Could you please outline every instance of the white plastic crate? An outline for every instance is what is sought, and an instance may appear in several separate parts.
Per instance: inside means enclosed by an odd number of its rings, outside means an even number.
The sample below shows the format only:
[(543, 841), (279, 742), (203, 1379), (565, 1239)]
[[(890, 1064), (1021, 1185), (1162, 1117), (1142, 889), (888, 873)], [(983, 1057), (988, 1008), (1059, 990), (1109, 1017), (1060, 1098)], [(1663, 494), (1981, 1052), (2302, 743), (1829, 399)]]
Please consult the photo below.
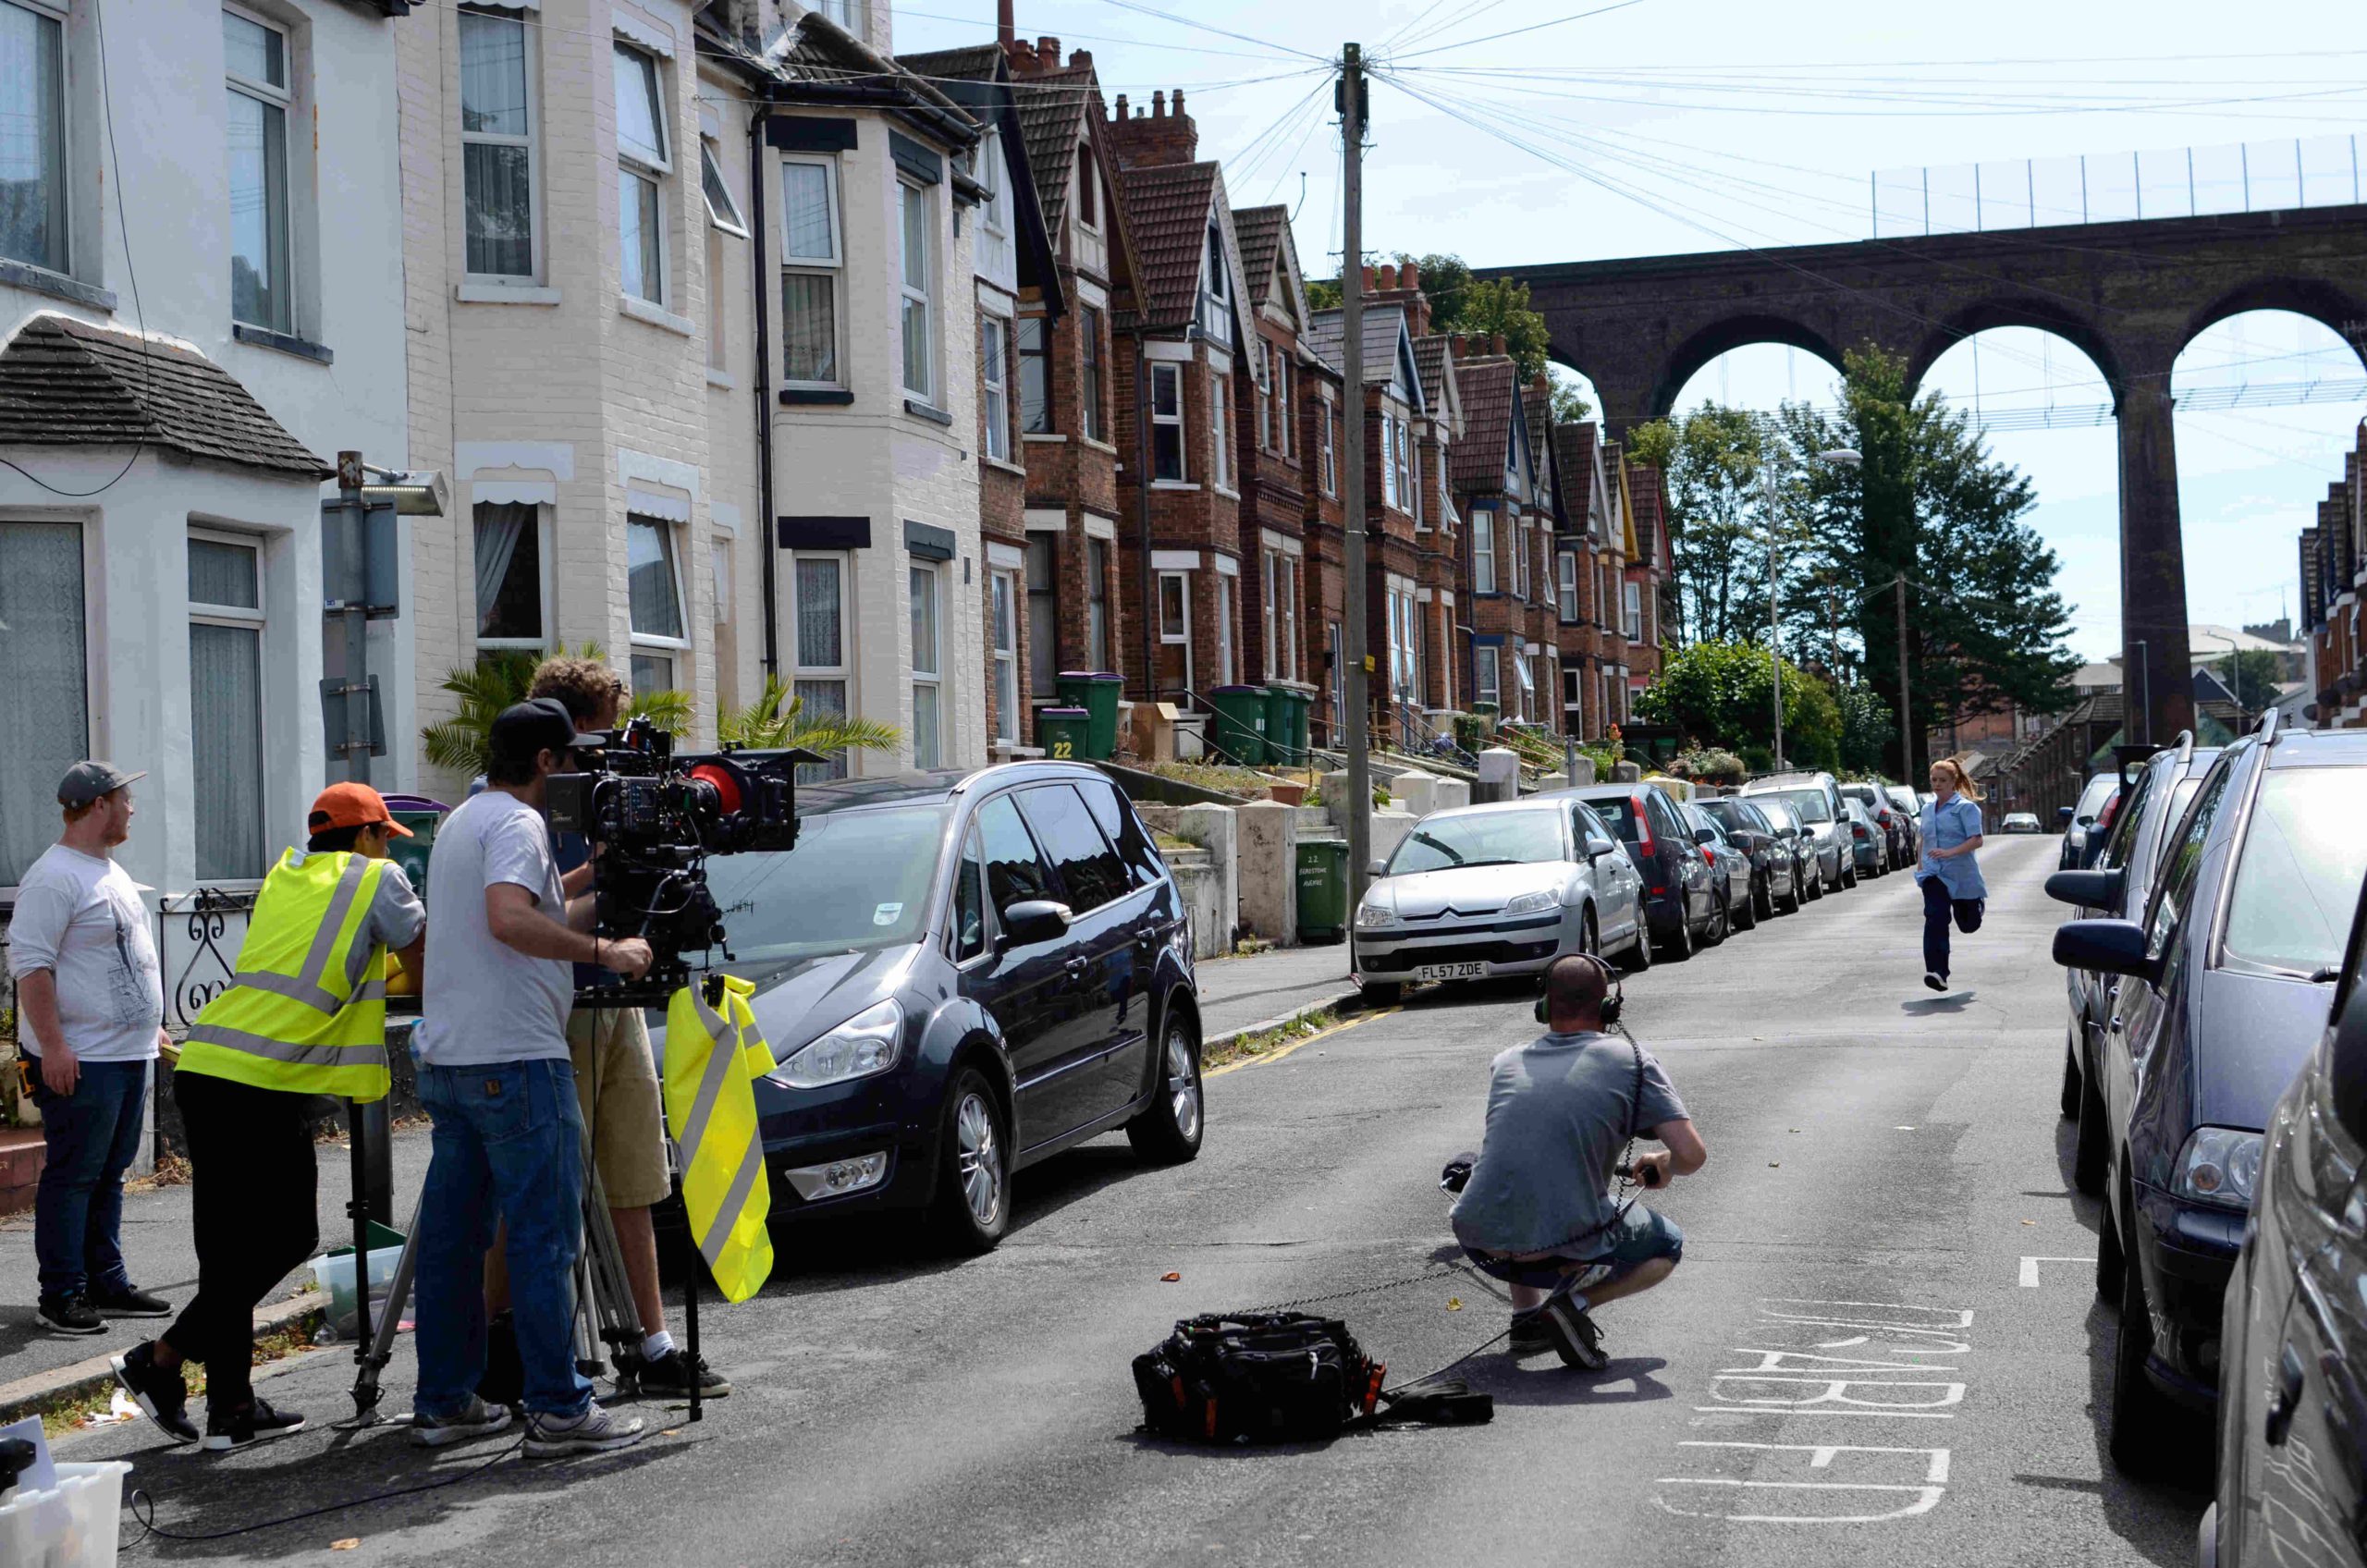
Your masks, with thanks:
[(11, 1568), (116, 1568), (123, 1477), (132, 1467), (123, 1461), (83, 1464), (57, 1463), (55, 1487), (36, 1491), (19, 1488), (0, 1509), (0, 1563)]

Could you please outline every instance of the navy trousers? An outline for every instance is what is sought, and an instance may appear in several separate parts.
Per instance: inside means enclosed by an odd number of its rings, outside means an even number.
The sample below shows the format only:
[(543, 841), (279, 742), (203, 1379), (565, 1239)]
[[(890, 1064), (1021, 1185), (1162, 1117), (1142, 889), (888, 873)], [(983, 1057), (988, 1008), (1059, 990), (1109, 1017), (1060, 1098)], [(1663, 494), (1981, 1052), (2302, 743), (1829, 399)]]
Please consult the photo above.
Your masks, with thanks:
[(1979, 930), (1985, 909), (1985, 900), (1952, 900), (1944, 882), (1935, 876), (1920, 882), (1924, 903), (1923, 953), (1927, 972), (1946, 979), (1949, 974), (1951, 924), (1968, 935)]

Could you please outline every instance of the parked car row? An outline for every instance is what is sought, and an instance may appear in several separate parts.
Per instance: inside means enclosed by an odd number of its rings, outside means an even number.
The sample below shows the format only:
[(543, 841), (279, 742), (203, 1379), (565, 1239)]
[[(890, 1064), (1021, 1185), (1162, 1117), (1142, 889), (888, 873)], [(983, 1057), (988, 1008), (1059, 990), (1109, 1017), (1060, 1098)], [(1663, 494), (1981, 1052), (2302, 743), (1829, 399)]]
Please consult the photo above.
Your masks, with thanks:
[(1563, 954), (1581, 951), (1619, 958), (1636, 971), (1662, 957), (1674, 962), (1868, 876), (1912, 864), (1919, 850), (1913, 792), (1870, 785), (1841, 786), (1829, 773), (1775, 775), (1748, 785), (1738, 794), (1683, 800), (1652, 781), (1604, 783), (1429, 814), (1371, 874), (1374, 881), (1354, 917), (1351, 974), (1369, 1000), (1394, 1001), (1408, 985), (1537, 975)]
[(2120, 790), (2108, 830), (2100, 802), (2092, 865), (2052, 876), (2047, 891), (2079, 911), (2054, 938), (2069, 1000), (2061, 1111), (2077, 1121), (2073, 1182), (2103, 1200), (2095, 1283), (2118, 1312), (2106, 1422), (2111, 1454), (2123, 1471), (2142, 1476), (2217, 1452), (2219, 1501), (2203, 1532), (2206, 1562), (2361, 1562), (2361, 1502), (2367, 1495), (2367, 1189), (2359, 1183), (2361, 1129), (2367, 1127), (2367, 998), (2361, 934), (2367, 916), (2367, 734), (2279, 730), (2273, 720), (2220, 752), (2182, 741), (2148, 760)]

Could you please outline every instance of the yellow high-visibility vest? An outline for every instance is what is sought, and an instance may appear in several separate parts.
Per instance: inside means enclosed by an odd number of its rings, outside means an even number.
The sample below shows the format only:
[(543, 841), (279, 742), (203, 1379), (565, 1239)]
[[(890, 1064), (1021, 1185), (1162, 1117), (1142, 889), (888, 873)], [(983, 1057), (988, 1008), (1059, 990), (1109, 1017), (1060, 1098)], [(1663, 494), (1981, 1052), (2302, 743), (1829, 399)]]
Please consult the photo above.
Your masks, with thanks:
[(775, 1070), (776, 1062), (753, 1017), (748, 999), (755, 987), (739, 976), (724, 975), (722, 1010), (710, 1006), (699, 986), (684, 986), (669, 1002), (664, 1061), (664, 1097), (668, 1129), (682, 1149), (684, 1201), (690, 1230), (721, 1292), (734, 1304), (753, 1295), (768, 1278), (774, 1258), (767, 1225), (769, 1194), (752, 1081)]
[(252, 910), (230, 987), (207, 1005), (191, 1027), (176, 1072), (216, 1076), (265, 1089), (375, 1101), (388, 1093), (389, 1073), (385, 1035), (386, 948), (358, 945), (386, 863), (349, 852), (302, 854), (290, 848), (268, 875)]

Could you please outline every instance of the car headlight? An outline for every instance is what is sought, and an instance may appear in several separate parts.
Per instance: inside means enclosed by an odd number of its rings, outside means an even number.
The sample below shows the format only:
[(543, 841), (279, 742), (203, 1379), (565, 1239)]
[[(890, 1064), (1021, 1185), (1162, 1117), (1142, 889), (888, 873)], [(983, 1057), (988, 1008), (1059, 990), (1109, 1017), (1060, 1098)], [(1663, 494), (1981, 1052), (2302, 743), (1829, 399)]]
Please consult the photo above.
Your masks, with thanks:
[(2253, 1200), (2263, 1145), (2262, 1133), (2205, 1126), (2191, 1133), (2180, 1153), (2174, 1191), (2182, 1198), (2233, 1209), (2249, 1209)]
[(1367, 893), (1366, 900), (1359, 907), (1355, 923), (1357, 929), (1370, 929), (1386, 927), (1396, 924), (1398, 918), (1393, 897), (1376, 889)]
[(794, 1088), (816, 1088), (881, 1073), (894, 1066), (899, 1055), (904, 1017), (901, 1007), (892, 998), (867, 1009), (791, 1054), (771, 1075), (776, 1082)]
[(1559, 892), (1550, 889), (1537, 889), (1516, 895), (1507, 901), (1501, 912), (1507, 916), (1539, 912), (1557, 907), (1561, 900)]

